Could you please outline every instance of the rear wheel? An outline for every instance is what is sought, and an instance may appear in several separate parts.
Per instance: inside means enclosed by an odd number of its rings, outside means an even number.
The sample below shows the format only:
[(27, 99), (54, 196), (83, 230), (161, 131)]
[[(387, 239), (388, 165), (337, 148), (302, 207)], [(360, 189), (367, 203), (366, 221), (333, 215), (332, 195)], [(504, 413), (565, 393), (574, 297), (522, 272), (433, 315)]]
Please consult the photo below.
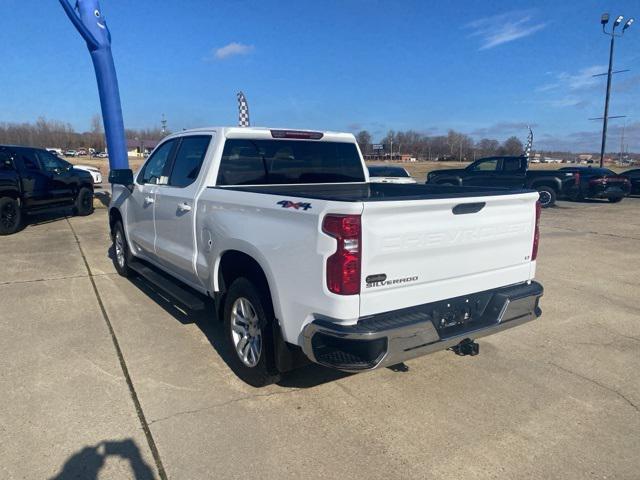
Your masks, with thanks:
[(22, 222), (22, 211), (17, 200), (9, 197), (0, 198), (0, 235), (7, 235), (15, 233), (20, 229)]
[(75, 215), (81, 216), (85, 216), (90, 215), (93, 211), (93, 191), (86, 187), (82, 187), (79, 191), (77, 195), (74, 207), (74, 211)]
[(274, 356), (273, 327), (272, 329), (273, 315), (269, 295), (246, 278), (238, 278), (231, 285), (226, 296), (224, 307), (225, 336), (229, 352), (229, 363), (231, 368), (241, 380), (255, 387), (260, 387), (268, 385), (278, 380), (279, 376), (275, 370), (273, 360)]
[(538, 191), (540, 204), (542, 208), (547, 208), (555, 205), (556, 199), (557, 198), (555, 190), (551, 187), (547, 186), (539, 186), (535, 188)]
[(622, 201), (624, 197), (609, 197), (608, 200), (611, 203), (618, 203)]

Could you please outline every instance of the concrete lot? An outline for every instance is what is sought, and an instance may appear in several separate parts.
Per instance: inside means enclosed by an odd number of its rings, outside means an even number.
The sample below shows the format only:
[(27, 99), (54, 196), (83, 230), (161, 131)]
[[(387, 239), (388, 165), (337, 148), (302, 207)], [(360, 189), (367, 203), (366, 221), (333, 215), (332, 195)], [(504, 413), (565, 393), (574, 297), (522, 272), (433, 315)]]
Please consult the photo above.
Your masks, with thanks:
[(638, 479), (640, 462), (640, 199), (627, 199), (621, 204), (560, 202), (558, 207), (543, 212), (538, 278), (546, 286), (541, 320), (480, 340), (481, 355), (471, 358), (443, 352), (407, 362), (406, 367), (346, 376), (313, 365), (285, 377), (280, 384), (258, 390), (241, 383), (226, 365), (220, 344), (221, 328), (210, 315), (179, 311), (142, 281), (119, 278), (111, 264), (105, 209), (85, 218), (44, 217), (15, 236), (0, 238), (0, 478), (119, 478), (225, 479), (253, 477), (276, 478), (432, 479), (487, 478)]

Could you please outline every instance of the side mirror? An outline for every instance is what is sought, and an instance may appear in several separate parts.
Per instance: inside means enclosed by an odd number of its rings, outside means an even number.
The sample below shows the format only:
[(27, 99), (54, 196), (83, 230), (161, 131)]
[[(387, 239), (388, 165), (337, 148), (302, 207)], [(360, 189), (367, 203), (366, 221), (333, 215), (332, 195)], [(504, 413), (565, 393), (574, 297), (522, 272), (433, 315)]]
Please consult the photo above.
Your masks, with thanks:
[(133, 173), (131, 169), (112, 169), (109, 174), (109, 183), (113, 184), (122, 185), (126, 187), (132, 187), (134, 182), (133, 177)]

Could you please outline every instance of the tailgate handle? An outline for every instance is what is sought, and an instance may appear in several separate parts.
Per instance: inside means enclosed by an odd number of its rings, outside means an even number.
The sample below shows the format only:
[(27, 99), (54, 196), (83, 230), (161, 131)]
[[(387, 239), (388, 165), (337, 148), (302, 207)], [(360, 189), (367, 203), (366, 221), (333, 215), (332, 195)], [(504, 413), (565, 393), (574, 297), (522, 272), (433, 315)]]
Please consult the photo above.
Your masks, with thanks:
[(473, 203), (459, 204), (453, 207), (452, 211), (454, 215), (467, 214), (476, 213), (480, 211), (487, 204), (484, 202), (476, 202), (478, 203)]

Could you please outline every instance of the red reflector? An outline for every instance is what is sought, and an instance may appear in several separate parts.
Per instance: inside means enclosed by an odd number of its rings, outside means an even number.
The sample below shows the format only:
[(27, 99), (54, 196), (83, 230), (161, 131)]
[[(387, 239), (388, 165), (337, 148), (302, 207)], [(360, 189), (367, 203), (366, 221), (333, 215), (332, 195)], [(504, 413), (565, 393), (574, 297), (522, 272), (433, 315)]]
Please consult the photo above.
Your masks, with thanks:
[(531, 258), (532, 261), (537, 259), (538, 250), (540, 233), (539, 230), (539, 224), (541, 213), (541, 205), (539, 201), (535, 204), (535, 225), (533, 243)]
[(271, 130), (272, 138), (278, 138), (301, 139), (319, 139), (323, 138), (323, 133), (321, 132), (298, 131), (292, 130)]
[(580, 185), (581, 176), (579, 172), (576, 172), (574, 175), (574, 184), (578, 186)]
[(325, 216), (322, 228), (324, 232), (337, 240), (336, 252), (327, 259), (326, 268), (326, 275), (327, 287), (331, 292), (342, 295), (352, 295), (360, 293), (361, 262), (361, 219), (359, 215), (334, 215), (330, 214)]

